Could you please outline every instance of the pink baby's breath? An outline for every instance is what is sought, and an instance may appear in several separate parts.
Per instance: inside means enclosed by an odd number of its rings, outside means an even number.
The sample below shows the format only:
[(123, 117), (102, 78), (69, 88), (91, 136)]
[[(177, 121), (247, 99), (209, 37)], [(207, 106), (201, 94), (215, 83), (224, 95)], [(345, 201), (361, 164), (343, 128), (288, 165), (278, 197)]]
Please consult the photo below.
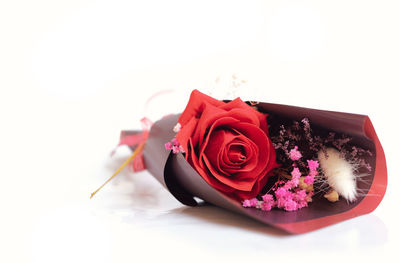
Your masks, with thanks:
[(179, 153), (179, 147), (177, 146), (173, 146), (172, 149), (173, 153), (175, 154)]
[(171, 151), (175, 154), (181, 153), (184, 153), (184, 149), (183, 148), (180, 144), (176, 138), (174, 138), (169, 142), (165, 143), (165, 145), (164, 145), (166, 150), (173, 150)]
[(249, 200), (252, 207), (257, 207), (258, 203), (258, 199), (257, 198), (253, 198)]
[[(290, 157), (293, 161), (293, 169), (291, 172), (291, 179), (286, 181), (282, 180), (278, 180), (274, 186), (270, 191), (273, 191), (273, 194), (266, 194), (261, 197), (262, 202), (255, 198), (248, 200), (244, 200), (242, 203), (243, 207), (253, 207), (265, 211), (269, 211), (274, 207), (288, 211), (295, 211), (308, 206), (308, 203), (312, 201), (313, 192), (311, 191), (307, 193), (306, 190), (300, 188), (299, 183), (301, 175), (301, 171), (297, 165), (299, 161), (298, 161), (302, 156), (296, 145), (295, 148), (290, 151)], [(320, 164), (316, 161), (308, 160), (309, 174), (304, 178), (304, 182), (309, 185), (313, 185), (314, 178), (318, 173), (317, 169)]]
[(300, 178), (301, 174), (300, 170), (298, 170), (300, 169), (296, 167), (294, 168), (293, 169), (291, 173), (293, 179), (296, 178), (296, 179)]
[(288, 201), (287, 199), (284, 205), (284, 209), (287, 211), (293, 211), (297, 210), (298, 206), (296, 202), (294, 200), (290, 199)]
[(317, 170), (319, 166), (319, 162), (317, 161), (311, 160), (307, 160), (308, 166), (310, 171), (315, 171)]
[(263, 201), (266, 202), (273, 202), (274, 198), (273, 200), (273, 195), (269, 194), (266, 194), (262, 196)]
[(298, 151), (298, 146), (294, 146), (296, 147), (289, 152), (290, 158), (292, 161), (296, 161), (300, 159), (302, 157), (302, 153), (301, 155), (300, 151)]
[(247, 200), (243, 200), (242, 205), (244, 207), (251, 207), (251, 203), (249, 199), (245, 199)]
[(262, 209), (260, 210), (266, 211), (270, 211), (273, 207), (273, 203), (270, 203), (262, 202), (260, 208)]
[(294, 195), (294, 199), (297, 203), (297, 208), (299, 209), (308, 206), (308, 196), (306, 191), (304, 190), (299, 190), (301, 191), (296, 191), (296, 193)]
[(166, 144), (165, 142), (165, 149), (168, 150), (172, 150), (172, 146), (173, 147), (171, 142), (167, 142)]
[(283, 187), (279, 187), (275, 192), (275, 195), (277, 199), (281, 198), (285, 198), (287, 196), (288, 192), (288, 190)]
[(304, 178), (304, 183), (306, 183), (308, 185), (312, 185), (314, 182), (314, 177), (309, 175)]

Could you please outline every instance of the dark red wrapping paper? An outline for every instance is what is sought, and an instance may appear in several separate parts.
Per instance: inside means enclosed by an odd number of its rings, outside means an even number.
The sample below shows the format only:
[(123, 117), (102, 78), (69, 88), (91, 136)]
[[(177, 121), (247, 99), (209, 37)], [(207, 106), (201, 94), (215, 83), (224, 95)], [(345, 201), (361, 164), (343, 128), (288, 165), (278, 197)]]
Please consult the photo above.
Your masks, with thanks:
[(261, 111), (300, 121), (306, 116), (314, 127), (318, 126), (339, 133), (345, 133), (353, 138), (352, 142), (371, 151), (374, 155), (366, 157), (372, 168), (370, 175), (366, 178), (366, 182), (358, 183), (358, 187), (364, 190), (367, 194), (358, 198), (354, 203), (348, 203), (343, 199), (333, 204), (322, 198), (315, 197), (308, 207), (291, 212), (275, 209), (268, 211), (264, 211), (252, 208), (245, 208), (238, 202), (224, 195), (210, 186), (206, 182), (186, 161), (182, 154), (174, 154), (164, 149), (164, 144), (172, 139), (175, 135), (172, 128), (176, 125), (179, 115), (168, 116), (155, 123), (151, 129), (143, 153), (145, 165), (149, 172), (174, 195), (174, 197), (185, 205), (196, 206), (197, 202), (193, 197), (198, 197), (209, 203), (252, 218), (261, 222), (281, 229), (289, 233), (296, 234), (308, 232), (358, 216), (372, 212), (380, 203), (386, 190), (387, 180), (387, 173), (384, 152), (368, 116), (353, 114), (312, 109), (267, 103), (261, 103), (256, 106)]

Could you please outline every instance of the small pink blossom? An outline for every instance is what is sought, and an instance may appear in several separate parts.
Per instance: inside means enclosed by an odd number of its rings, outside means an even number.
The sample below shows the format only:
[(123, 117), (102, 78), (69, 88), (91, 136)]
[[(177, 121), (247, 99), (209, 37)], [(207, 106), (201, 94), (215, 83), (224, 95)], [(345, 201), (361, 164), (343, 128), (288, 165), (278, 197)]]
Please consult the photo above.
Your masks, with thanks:
[(273, 202), (273, 196), (270, 194), (266, 194), (262, 196), (263, 201), (266, 202)]
[(293, 200), (289, 199), (288, 201), (287, 199), (284, 205), (284, 209), (287, 211), (293, 211), (297, 210), (297, 203)]
[(175, 154), (179, 153), (179, 147), (177, 146), (173, 146), (172, 149), (173, 153)]
[(168, 150), (172, 150), (172, 146), (171, 142), (167, 142), (166, 144), (165, 142), (165, 149)]
[(279, 208), (284, 208), (287, 200), (284, 198), (277, 198), (276, 202), (276, 206)]
[(299, 179), (297, 178), (295, 178), (291, 180), (286, 182), (286, 183), (283, 187), (284, 189), (289, 190), (290, 190), (298, 186), (299, 182)]
[(261, 205), (261, 210), (266, 211), (270, 211), (272, 208), (273, 207), (273, 203), (266, 202), (262, 202)]
[(314, 177), (309, 175), (304, 178), (304, 183), (306, 183), (308, 185), (312, 185), (314, 182)]
[[(288, 211), (295, 211), (308, 206), (308, 203), (312, 201), (313, 192), (306, 193), (306, 190), (298, 188), (301, 175), (301, 171), (297, 166), (296, 160), (300, 159), (302, 156), (298, 149), (297, 145), (290, 153), (293, 163), (293, 169), (291, 172), (292, 179), (287, 181), (281, 180), (277, 181), (274, 187), (271, 188), (274, 194), (266, 194), (262, 196), (262, 201), (259, 201), (255, 198), (248, 200), (244, 200), (242, 204), (245, 207), (253, 207), (265, 211), (269, 211), (275, 207)], [(309, 174), (305, 177), (304, 182), (309, 185), (314, 182), (314, 178), (318, 173), (317, 169), (320, 164), (316, 161), (312, 161), (308, 160)]]
[(297, 191), (294, 195), (294, 200), (299, 201), (305, 200), (307, 196), (307, 192), (304, 190), (301, 190)]
[(259, 202), (257, 198), (253, 198), (251, 199), (247, 199), (242, 202), (242, 206), (245, 207), (258, 207), (258, 204)]
[(175, 154), (180, 153), (184, 153), (184, 149), (183, 148), (180, 144), (176, 138), (174, 138), (169, 142), (165, 143), (165, 149), (168, 150), (173, 150), (171, 151)]
[(242, 204), (243, 207), (251, 207), (251, 203), (250, 200), (247, 199), (243, 201)]
[(303, 201), (298, 201), (297, 204), (297, 209), (301, 209), (301, 208), (309, 206), (308, 205), (308, 204), (306, 200), (301, 200)]
[(258, 199), (257, 198), (253, 198), (249, 200), (252, 207), (256, 207), (258, 204)]
[(311, 160), (307, 160), (308, 166), (310, 170), (311, 171), (315, 171), (317, 170), (319, 166), (319, 162), (317, 161)]
[(298, 146), (294, 146), (296, 147), (289, 152), (290, 158), (291, 160), (295, 161), (299, 160), (302, 156), (303, 155), (299, 152), (301, 151), (298, 151)]
[(294, 195), (293, 194), (291, 191), (289, 191), (283, 187), (279, 187), (275, 192), (276, 199), (276, 203), (278, 208), (284, 208), (285, 210), (286, 205), (289, 200), (292, 200)]
[(284, 186), (285, 189), (289, 190), (289, 189), (297, 187), (299, 183), (299, 179), (301, 175), (300, 169), (296, 167), (294, 168), (293, 169), (291, 173), (292, 177), (292, 179), (291, 180), (287, 182)]
[(297, 191), (294, 195), (294, 199), (297, 203), (298, 210), (299, 209), (308, 206), (307, 199), (307, 192), (304, 190), (299, 190), (301, 191)]
[(292, 179), (299, 179), (301, 175), (301, 173), (299, 169), (300, 168), (295, 167), (295, 169), (294, 167), (291, 173), (292, 177)]
[(283, 187), (279, 187), (275, 192), (275, 195), (277, 199), (281, 198), (285, 198), (287, 196), (288, 192), (288, 190)]
[(292, 189), (293, 188), (293, 184), (292, 181), (288, 181), (281, 187), (288, 191)]

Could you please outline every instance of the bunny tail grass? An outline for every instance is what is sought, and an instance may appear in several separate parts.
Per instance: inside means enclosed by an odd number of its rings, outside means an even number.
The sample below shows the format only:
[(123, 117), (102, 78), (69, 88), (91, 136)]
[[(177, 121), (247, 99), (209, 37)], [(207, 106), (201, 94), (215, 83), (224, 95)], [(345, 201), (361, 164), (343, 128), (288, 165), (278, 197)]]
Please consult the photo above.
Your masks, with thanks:
[(318, 156), (319, 163), (322, 170), (330, 187), (336, 191), (337, 193), (348, 201), (351, 202), (355, 201), (357, 195), (357, 191), (356, 176), (354, 173), (355, 170), (352, 164), (341, 157), (340, 152), (333, 148), (326, 148), (328, 149), (319, 151)]

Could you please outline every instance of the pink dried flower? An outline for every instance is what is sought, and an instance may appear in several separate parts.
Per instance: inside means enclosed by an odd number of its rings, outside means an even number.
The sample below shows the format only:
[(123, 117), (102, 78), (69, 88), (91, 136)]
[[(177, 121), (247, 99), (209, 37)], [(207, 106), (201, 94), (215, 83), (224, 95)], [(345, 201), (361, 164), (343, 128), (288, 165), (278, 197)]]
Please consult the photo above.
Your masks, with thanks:
[(302, 154), (301, 154), (299, 150), (298, 152), (298, 146), (294, 146), (296, 147), (289, 152), (290, 155), (290, 159), (294, 161), (295, 161), (299, 160), (302, 156)]
[(291, 173), (292, 177), (292, 179), (299, 179), (301, 175), (301, 173), (299, 169), (300, 168), (295, 167), (295, 169), (294, 167)]
[(308, 205), (307, 201), (301, 201), (297, 202), (297, 209), (300, 209), (304, 207), (307, 207)]
[(288, 201), (292, 200), (294, 195), (292, 192), (285, 189), (281, 187), (282, 188), (278, 188), (276, 192), (275, 190), (275, 194), (277, 201), (277, 207), (280, 208), (285, 208)]
[(275, 195), (277, 199), (284, 198), (286, 197), (289, 192), (288, 191), (288, 190), (283, 187), (279, 187), (275, 192)]
[(308, 206), (308, 200), (307, 202), (308, 197), (307, 192), (304, 190), (299, 190), (301, 191), (297, 191), (294, 196), (294, 199), (297, 203), (297, 208), (299, 209)]
[(317, 170), (319, 166), (319, 162), (317, 161), (311, 160), (307, 160), (308, 166), (310, 171), (315, 171)]
[(273, 196), (270, 194), (266, 194), (262, 196), (263, 201), (266, 202), (273, 202)]
[(276, 202), (276, 206), (279, 208), (284, 208), (287, 200), (284, 198), (277, 198)]
[(287, 182), (282, 186), (283, 189), (284, 187), (284, 189), (289, 191), (290, 190), (294, 187), (292, 180), (291, 180)]
[(251, 203), (250, 200), (247, 199), (243, 201), (242, 204), (243, 207), (251, 207)]
[(258, 204), (258, 199), (257, 198), (253, 198), (249, 200), (252, 207), (256, 207)]
[(298, 187), (294, 188), (287, 187), (291, 185), (292, 181), (287, 181), (284, 186), (277, 188), (274, 192), (276, 200), (274, 200), (274, 195), (270, 194), (266, 194), (262, 196), (262, 202), (255, 198), (244, 200), (242, 203), (243, 207), (253, 207), (265, 211), (269, 211), (275, 207), (280, 208), (286, 211), (294, 211), (308, 206), (308, 202), (312, 201), (313, 192), (306, 193), (306, 190), (300, 190)]
[(172, 150), (172, 146), (171, 142), (167, 142), (166, 144), (165, 142), (165, 149), (168, 150)]
[(294, 200), (290, 199), (288, 201), (287, 199), (284, 205), (284, 209), (287, 211), (293, 211), (297, 210), (297, 204)]
[(165, 149), (168, 150), (173, 150), (171, 151), (175, 154), (180, 153), (184, 153), (184, 149), (183, 148), (180, 144), (176, 138), (174, 138), (169, 142), (165, 143)]
[(174, 145), (172, 148), (173, 153), (175, 154), (179, 153), (180, 149), (179, 151), (179, 147)]
[(272, 209), (273, 205), (273, 203), (267, 202), (262, 202), (260, 208), (261, 206), (261, 210), (266, 211), (270, 211)]
[[(287, 181), (278, 180), (271, 189), (275, 194), (266, 194), (262, 196), (262, 201), (259, 201), (255, 198), (243, 201), (243, 207), (253, 207), (265, 211), (269, 211), (275, 207), (288, 211), (294, 211), (304, 207), (308, 206), (308, 202), (311, 202), (313, 193), (308, 193), (304, 190), (299, 188), (299, 183), (301, 175), (301, 171), (297, 165), (300, 162), (305, 166), (304, 162), (299, 161), (302, 156), (297, 146), (289, 152), (293, 161), (293, 169), (291, 172), (292, 179)], [(316, 161), (312, 161), (308, 160), (309, 174), (305, 179), (306, 184), (312, 184), (314, 181), (314, 177), (318, 174), (317, 169), (320, 164)]]
[(254, 208), (258, 207), (258, 205), (259, 201), (255, 198), (251, 198), (253, 199), (247, 199), (242, 202), (242, 206), (245, 207), (256, 207)]
[(300, 180), (301, 173), (299, 169), (300, 168), (294, 167), (292, 173), (291, 171), (292, 179), (290, 181), (286, 182), (286, 184), (284, 186), (285, 189), (289, 190), (289, 189), (297, 187), (299, 183), (299, 178)]
[(300, 191), (296, 191), (296, 193), (294, 195), (294, 200), (299, 201), (305, 200), (307, 196), (307, 192), (304, 190), (298, 190)]
[(308, 185), (312, 185), (314, 182), (314, 177), (309, 175), (304, 178), (304, 183), (306, 183)]

